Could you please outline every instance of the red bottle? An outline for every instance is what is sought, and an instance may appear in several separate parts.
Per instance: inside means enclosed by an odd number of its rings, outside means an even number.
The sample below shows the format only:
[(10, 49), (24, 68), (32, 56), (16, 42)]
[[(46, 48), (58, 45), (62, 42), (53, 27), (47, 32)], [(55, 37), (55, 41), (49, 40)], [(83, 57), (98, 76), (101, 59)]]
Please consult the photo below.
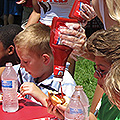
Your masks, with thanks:
[(61, 27), (63, 28), (68, 27), (65, 24), (66, 22), (77, 23), (79, 22), (75, 19), (71, 19), (56, 17), (54, 17), (52, 23), (50, 37), (50, 46), (52, 50), (54, 57), (54, 77), (57, 78), (61, 78), (63, 77), (66, 65), (66, 62), (68, 57), (72, 51), (72, 48), (69, 47), (61, 44), (60, 42), (59, 33)]
[(80, 11), (84, 11), (82, 9), (82, 4), (84, 3), (85, 4), (89, 4), (90, 6), (90, 0), (75, 0), (75, 1), (69, 15), (69, 18), (76, 19), (79, 21), (80, 21), (84, 20), (80, 14), (79, 10)]

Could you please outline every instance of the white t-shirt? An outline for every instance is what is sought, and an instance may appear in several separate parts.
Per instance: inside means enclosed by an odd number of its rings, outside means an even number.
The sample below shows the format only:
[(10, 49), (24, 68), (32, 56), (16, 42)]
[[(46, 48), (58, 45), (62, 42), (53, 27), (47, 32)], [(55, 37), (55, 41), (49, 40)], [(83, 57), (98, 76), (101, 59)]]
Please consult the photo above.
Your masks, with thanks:
[[(74, 2), (74, 0), (46, 0), (46, 2), (43, 2), (43, 0), (38, 0), (42, 2), (42, 5), (39, 1), (38, 4), (40, 5), (41, 9), (41, 16), (40, 21), (41, 23), (46, 25), (51, 26), (53, 17), (59, 17), (68, 18), (70, 12), (73, 4)], [(53, 2), (50, 2), (51, 1)], [(44, 6), (46, 7), (43, 7)]]

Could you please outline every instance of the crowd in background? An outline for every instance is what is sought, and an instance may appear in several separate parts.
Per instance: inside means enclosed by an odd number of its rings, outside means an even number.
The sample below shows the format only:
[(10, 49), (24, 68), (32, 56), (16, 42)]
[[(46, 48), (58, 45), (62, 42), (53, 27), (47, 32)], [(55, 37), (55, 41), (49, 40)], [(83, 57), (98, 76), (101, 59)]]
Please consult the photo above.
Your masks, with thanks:
[(17, 0), (0, 0), (0, 26), (2, 26), (10, 24), (17, 24), (21, 26), (22, 24), (23, 23), (28, 19), (30, 14), (31, 14), (33, 8), (32, 7), (32, 0), (28, 0), (23, 3), (19, 3), (19, 1)]
[[(0, 26), (3, 26), (9, 24), (17, 24), (21, 26), (21, 25), (26, 23), (27, 22), (29, 17), (33, 10), (32, 0), (21, 0), (23, 1), (15, 0), (0, 0)], [(103, 24), (102, 23), (98, 17), (95, 17), (95, 18), (88, 22), (85, 28), (86, 30), (86, 36), (88, 37), (94, 32), (99, 29), (102, 29), (103, 28)]]

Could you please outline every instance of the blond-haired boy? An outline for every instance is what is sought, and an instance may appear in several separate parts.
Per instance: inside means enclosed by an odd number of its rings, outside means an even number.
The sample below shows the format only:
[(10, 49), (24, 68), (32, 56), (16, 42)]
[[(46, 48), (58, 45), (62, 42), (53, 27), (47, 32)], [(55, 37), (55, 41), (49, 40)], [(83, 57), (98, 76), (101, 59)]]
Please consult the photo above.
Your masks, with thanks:
[[(22, 95), (26, 95), (28, 94), (35, 98), (36, 100), (41, 102), (42, 104), (46, 106), (46, 101), (44, 100), (48, 97), (44, 95), (47, 94), (48, 89), (47, 91), (46, 87), (45, 88), (42, 86), (46, 86), (49, 88), (54, 89), (58, 91), (60, 91), (60, 83), (56, 81), (53, 80), (53, 70), (54, 60), (53, 55), (51, 49), (49, 45), (50, 35), (50, 28), (44, 25), (38, 23), (30, 26), (21, 32), (15, 37), (14, 42), (16, 49), (16, 51), (21, 61), (21, 67), (23, 67), (24, 68), (20, 68), (21, 74), (21, 76), (19, 79), (19, 83), (21, 77), (22, 79), (24, 83), (21, 86), (21, 87), (20, 91)], [(74, 80), (68, 71), (65, 71), (65, 72), (62, 83), (63, 88), (63, 92), (68, 96), (71, 97), (72, 94), (76, 85)], [(14, 66), (14, 68), (16, 71), (17, 73), (19, 70), (19, 66)], [(42, 93), (41, 94), (41, 89), (44, 92)]]

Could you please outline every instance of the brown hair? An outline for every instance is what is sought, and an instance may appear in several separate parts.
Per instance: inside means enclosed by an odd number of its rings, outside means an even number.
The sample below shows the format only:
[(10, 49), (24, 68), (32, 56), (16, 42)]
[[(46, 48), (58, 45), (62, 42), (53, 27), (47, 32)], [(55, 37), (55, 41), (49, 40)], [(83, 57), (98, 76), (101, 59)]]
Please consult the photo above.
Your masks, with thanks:
[(113, 62), (117, 60), (118, 59), (120, 59), (120, 26), (114, 26), (109, 29), (107, 30), (100, 30), (92, 34), (87, 41), (87, 47), (88, 51), (93, 53), (96, 56), (103, 56), (107, 58), (110, 62)]

